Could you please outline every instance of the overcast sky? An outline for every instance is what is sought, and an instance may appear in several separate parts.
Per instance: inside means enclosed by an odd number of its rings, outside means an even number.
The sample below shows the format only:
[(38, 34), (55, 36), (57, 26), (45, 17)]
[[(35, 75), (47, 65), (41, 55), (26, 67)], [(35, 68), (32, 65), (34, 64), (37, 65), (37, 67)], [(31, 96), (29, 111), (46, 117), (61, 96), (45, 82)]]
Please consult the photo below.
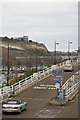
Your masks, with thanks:
[(19, 36), (27, 36), (34, 41), (36, 41), (40, 43), (44, 43), (48, 49), (49, 50), (54, 50), (54, 41), (59, 42), (59, 45), (57, 45), (57, 50), (62, 51), (67, 51), (68, 47), (68, 41), (72, 41), (72, 45), (70, 45), (71, 51), (78, 49), (78, 3), (76, 2), (2, 2), (1, 7), (1, 19), (2, 27), (0, 30), (1, 37), (2, 36), (14, 37)]

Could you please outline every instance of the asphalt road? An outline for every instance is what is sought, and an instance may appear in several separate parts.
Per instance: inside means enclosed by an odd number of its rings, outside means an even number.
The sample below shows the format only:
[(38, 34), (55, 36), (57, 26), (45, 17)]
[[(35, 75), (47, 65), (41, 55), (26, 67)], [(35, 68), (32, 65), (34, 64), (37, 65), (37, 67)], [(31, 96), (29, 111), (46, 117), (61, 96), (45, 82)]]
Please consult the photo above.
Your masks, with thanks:
[[(35, 118), (42, 109), (43, 108), (45, 107), (50, 100), (51, 98), (56, 96), (56, 90), (54, 89), (44, 89), (46, 90), (42, 89), (34, 89), (35, 86), (39, 86), (43, 84), (49, 85), (48, 84), (54, 85), (53, 84), (53, 79), (51, 75), (50, 77), (47, 77), (49, 78), (43, 80), (38, 83), (37, 83), (24, 91), (16, 96), (16, 97), (13, 98), (16, 99), (22, 99), (26, 101), (28, 106), (26, 111), (24, 111), (20, 114), (14, 114), (16, 115), (9, 113), (11, 114), (8, 114), (2, 115), (2, 118), (7, 118), (5, 119), (10, 118)], [(75, 72), (76, 70), (77, 72), (78, 67), (74, 67), (74, 71), (72, 72), (64, 72), (63, 83), (72, 76)]]
[(68, 103), (64, 106), (52, 106), (49, 104), (47, 105), (43, 108), (41, 110), (35, 117), (36, 118), (54, 118), (54, 119), (55, 120), (55, 118), (59, 118), (60, 120), (60, 118), (64, 118), (64, 120), (65, 120), (66, 117), (67, 119), (70, 118), (68, 119), (73, 118), (73, 120), (76, 118), (80, 118), (79, 112), (79, 108), (80, 102), (79, 101), (80, 99), (79, 94), (77, 95), (76, 96), (72, 101), (68, 101)]
[(63, 110), (59, 111), (61, 112), (59, 113), (54, 117), (57, 118), (78, 118), (79, 116), (79, 105), (78, 107), (79, 103), (79, 93), (73, 100), (68, 102), (66, 106), (63, 107)]

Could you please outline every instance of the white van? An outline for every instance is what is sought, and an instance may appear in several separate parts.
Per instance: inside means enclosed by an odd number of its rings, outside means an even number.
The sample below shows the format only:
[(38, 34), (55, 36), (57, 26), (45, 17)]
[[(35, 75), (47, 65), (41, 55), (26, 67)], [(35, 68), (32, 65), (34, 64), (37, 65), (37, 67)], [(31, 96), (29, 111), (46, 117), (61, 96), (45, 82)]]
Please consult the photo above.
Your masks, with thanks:
[(66, 64), (64, 68), (64, 70), (65, 72), (70, 71), (72, 72), (73, 70), (73, 68), (71, 64)]

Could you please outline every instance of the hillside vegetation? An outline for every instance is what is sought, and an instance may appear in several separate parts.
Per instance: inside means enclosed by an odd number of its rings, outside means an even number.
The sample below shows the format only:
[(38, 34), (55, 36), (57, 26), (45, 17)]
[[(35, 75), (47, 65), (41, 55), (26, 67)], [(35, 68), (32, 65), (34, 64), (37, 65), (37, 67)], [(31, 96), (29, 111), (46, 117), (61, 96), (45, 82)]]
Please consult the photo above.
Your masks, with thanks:
[(33, 42), (32, 40), (26, 41), (15, 39), (10, 39), (6, 37), (2, 38), (2, 46), (3, 48), (7, 48), (8, 46), (8, 42), (9, 44), (9, 48), (15, 50), (16, 50), (20, 51), (18, 50), (23, 51), (28, 55), (32, 55), (36, 54), (36, 50), (39, 56), (40, 54), (40, 56), (43, 55), (47, 55), (48, 51), (45, 45), (41, 43)]
[[(2, 56), (1, 54), (2, 59), (2, 63), (5, 65), (7, 65), (8, 60), (9, 62), (9, 64), (14, 65), (14, 63), (17, 64), (24, 64), (22, 63), (28, 64), (25, 62), (27, 62), (29, 63), (30, 61), (28, 62), (29, 58), (31, 57), (35, 59), (37, 55), (38, 56), (47, 56), (49, 52), (48, 51), (45, 45), (44, 44), (35, 42), (31, 40), (27, 41), (15, 39), (10, 38), (12, 39), (10, 39), (6, 37), (2, 38), (0, 40), (0, 48), (2, 48)], [(8, 51), (9, 53), (9, 61), (8, 58)], [(15, 63), (16, 60), (18, 63)], [(9, 47), (9, 52), (8, 50)], [(26, 59), (23, 59), (24, 58)]]

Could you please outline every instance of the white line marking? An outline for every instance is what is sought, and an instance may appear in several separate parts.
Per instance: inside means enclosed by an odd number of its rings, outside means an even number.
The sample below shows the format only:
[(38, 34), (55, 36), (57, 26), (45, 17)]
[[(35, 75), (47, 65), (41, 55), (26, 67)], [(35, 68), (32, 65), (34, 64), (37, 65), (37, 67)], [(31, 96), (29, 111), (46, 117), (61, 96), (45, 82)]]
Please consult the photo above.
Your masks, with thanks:
[(44, 110), (40, 110), (38, 113), (33, 116), (33, 118), (34, 118), (42, 112)]
[(50, 110), (45, 110), (48, 112), (50, 112)]
[(62, 112), (61, 111), (61, 110), (57, 112), (58, 113)]
[[(60, 110), (55, 114), (53, 118), (57, 116), (62, 110), (63, 109)], [(65, 106), (61, 107), (64, 108), (64, 107)]]

